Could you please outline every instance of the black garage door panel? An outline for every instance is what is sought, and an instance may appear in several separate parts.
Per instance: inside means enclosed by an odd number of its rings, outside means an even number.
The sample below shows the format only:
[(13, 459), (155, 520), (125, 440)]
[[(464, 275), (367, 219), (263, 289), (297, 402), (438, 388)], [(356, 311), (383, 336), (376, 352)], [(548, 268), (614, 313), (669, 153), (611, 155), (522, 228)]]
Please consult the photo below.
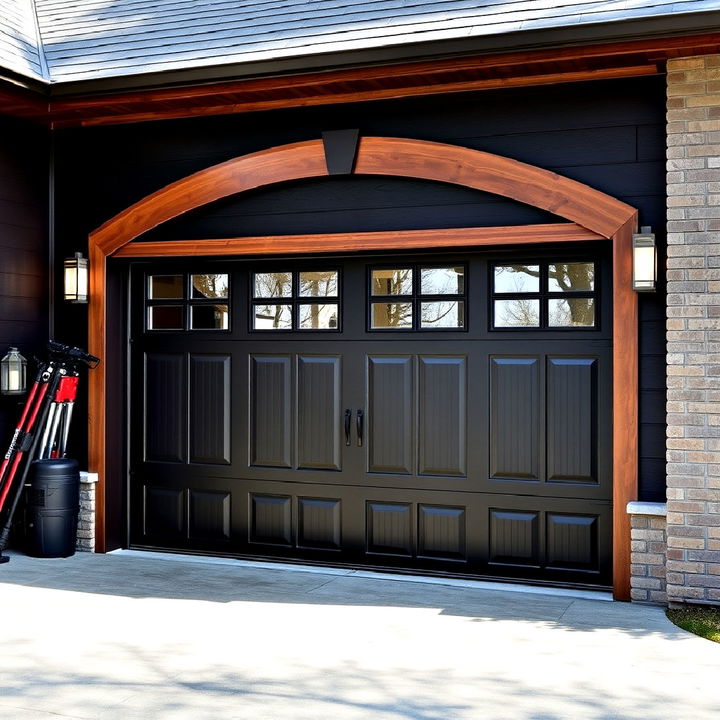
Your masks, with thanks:
[[(155, 331), (145, 328), (151, 302), (144, 297), (149, 275), (166, 273), (188, 279), (187, 267), (140, 265), (133, 269), (130, 537), (131, 545), (217, 553), (605, 585), (611, 583), (610, 424), (611, 351), (607, 301), (597, 295), (598, 321), (592, 330), (498, 332), (489, 327), (488, 299), (474, 287), (465, 296), (469, 320), (464, 331), (414, 332), (371, 332), (366, 297), (339, 296), (340, 322), (328, 332), (251, 332), (249, 284), (253, 267), (236, 261), (203, 271), (230, 275), (228, 331)], [(363, 288), (370, 260), (337, 262), (346, 288)], [(490, 275), (486, 257), (463, 258), (470, 281)], [(192, 318), (192, 294), (174, 301)], [(212, 306), (207, 303), (199, 317), (212, 318)], [(600, 268), (603, 259), (594, 250), (588, 252)]]
[(559, 499), (544, 500), (500, 494), (413, 492), (411, 502), (405, 490), (372, 489), (362, 491), (355, 487), (335, 486), (331, 494), (325, 485), (262, 483), (242, 479), (224, 488), (216, 481), (213, 490), (166, 488), (156, 485), (145, 486), (144, 544), (165, 546), (170, 537), (175, 548), (351, 563), (481, 574), (607, 584), (610, 580), (610, 506), (606, 503)]

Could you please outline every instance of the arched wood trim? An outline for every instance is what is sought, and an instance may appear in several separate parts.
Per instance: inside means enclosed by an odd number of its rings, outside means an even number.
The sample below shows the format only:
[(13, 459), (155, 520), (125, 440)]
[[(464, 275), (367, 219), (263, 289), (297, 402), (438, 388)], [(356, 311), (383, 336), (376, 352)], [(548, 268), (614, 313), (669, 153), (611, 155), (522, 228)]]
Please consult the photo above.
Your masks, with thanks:
[[(360, 140), (354, 174), (384, 175), (444, 182), (504, 196), (550, 212), (607, 238), (611, 237), (633, 214), (633, 208), (605, 194), (576, 181), (518, 161), (484, 152), (447, 144), (400, 138), (367, 137)], [(277, 183), (328, 175), (322, 141), (316, 140), (281, 146), (243, 156), (208, 168), (175, 182), (135, 203), (91, 233), (90, 240), (108, 256), (146, 232), (171, 219), (225, 197)]]
[[(630, 533), (626, 505), (637, 498), (638, 414), (637, 297), (632, 288), (632, 233), (637, 229), (637, 212), (630, 206), (585, 185), (540, 168), (484, 152), (439, 143), (395, 138), (364, 138), (360, 141), (354, 173), (405, 177), (449, 183), (497, 194), (546, 210), (613, 242), (613, 535), (614, 597), (625, 600), (630, 599)], [(106, 259), (147, 231), (179, 215), (230, 195), (282, 182), (328, 175), (322, 141), (317, 140), (282, 146), (237, 158), (188, 176), (152, 194), (115, 216), (90, 235), (90, 284), (89, 351), (103, 359), (106, 355)], [(89, 375), (89, 469), (100, 473), (97, 502), (97, 551), (105, 552), (105, 401), (106, 373), (103, 367)], [(452, 246), (452, 232), (443, 240), (439, 232), (436, 247)]]

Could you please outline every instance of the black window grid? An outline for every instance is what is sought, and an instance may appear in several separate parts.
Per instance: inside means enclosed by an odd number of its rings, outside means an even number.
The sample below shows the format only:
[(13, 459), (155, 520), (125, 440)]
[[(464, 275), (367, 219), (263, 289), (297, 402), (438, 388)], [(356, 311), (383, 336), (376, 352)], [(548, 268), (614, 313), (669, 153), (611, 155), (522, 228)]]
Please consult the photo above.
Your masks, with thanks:
[[(342, 275), (339, 267), (314, 267), (307, 269), (298, 270), (286, 269), (272, 269), (252, 272), (250, 280), (250, 296), (248, 326), (250, 332), (262, 334), (273, 333), (291, 333), (295, 332), (308, 333), (320, 332), (324, 333), (341, 332), (342, 328), (342, 306), (341, 302), (342, 286)], [(304, 272), (325, 272), (333, 272), (337, 273), (337, 291), (335, 295), (321, 296), (300, 295), (300, 274)], [(337, 306), (336, 327), (328, 328), (300, 328), (300, 307), (304, 305), (316, 305), (333, 304)], [(288, 273), (291, 278), (291, 295), (283, 297), (255, 297), (255, 276), (266, 273)], [(255, 328), (255, 307), (264, 305), (274, 307), (283, 305), (290, 306), (291, 320), (291, 328)]]
[[(192, 297), (191, 281), (192, 275), (201, 275), (209, 273), (178, 273), (150, 273), (145, 276), (145, 330), (154, 333), (187, 331), (198, 332), (230, 332), (231, 322), (231, 290), (229, 282), (227, 297), (220, 298)], [(207, 307), (216, 305), (226, 305), (228, 314), (228, 328), (192, 328), (192, 307)], [(152, 276), (182, 276), (182, 286), (183, 290), (181, 298), (151, 298), (151, 280)], [(153, 307), (181, 307), (182, 321), (182, 327), (174, 328), (155, 328), (151, 327), (150, 315)]]
[[(468, 327), (468, 306), (467, 299), (468, 277), (468, 268), (466, 263), (457, 263), (433, 263), (411, 264), (403, 263), (369, 266), (367, 272), (367, 293), (368, 297), (366, 326), (368, 331), (374, 333), (405, 332), (466, 332)], [(463, 293), (425, 294), (421, 293), (421, 270), (426, 269), (442, 268), (445, 267), (463, 267)], [(426, 302), (459, 302), (458, 312), (463, 324), (455, 327), (421, 327), (421, 305)], [(411, 305), (412, 326), (408, 327), (372, 327), (372, 307), (373, 303), (405, 303)], [(378, 270), (412, 270), (412, 289), (411, 294), (373, 294), (373, 272)]]
[[(595, 330), (599, 329), (599, 319), (600, 307), (598, 295), (599, 279), (599, 262), (594, 258), (572, 259), (561, 261), (556, 259), (550, 260), (506, 261), (490, 263), (489, 270), (490, 301), (489, 305), (490, 319), (490, 328), (495, 331), (509, 332), (548, 331), (573, 332)], [(550, 299), (569, 299), (584, 298), (593, 299), (594, 325), (567, 325), (549, 325), (549, 315)], [(549, 269), (550, 265), (580, 263), (593, 264), (593, 290), (576, 290), (555, 291), (549, 289)], [(515, 265), (539, 266), (539, 290), (529, 292), (494, 292), (495, 269), (499, 267), (517, 266)], [(539, 325), (507, 326), (495, 326), (495, 300), (522, 300), (539, 300)]]

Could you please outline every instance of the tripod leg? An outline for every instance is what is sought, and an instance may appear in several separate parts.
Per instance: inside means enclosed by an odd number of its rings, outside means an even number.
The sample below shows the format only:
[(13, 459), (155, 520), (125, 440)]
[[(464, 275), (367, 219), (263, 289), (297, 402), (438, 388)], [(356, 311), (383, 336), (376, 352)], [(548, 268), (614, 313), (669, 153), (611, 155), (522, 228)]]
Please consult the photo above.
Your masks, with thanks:
[(48, 445), (52, 442), (51, 437), (51, 433), (54, 422), (55, 415), (59, 407), (58, 403), (52, 402), (49, 407), (49, 408), (44, 427), (38, 453), (38, 459), (49, 457), (49, 452), (47, 452)]
[[(47, 389), (47, 384), (42, 382), (42, 373), (39, 373), (25, 403), (22, 414), (15, 431), (9, 447), (3, 459), (2, 465), (0, 467), (0, 494), (4, 494), (4, 487), (8, 478), (12, 476), (12, 472), (8, 472), (21, 445), (22, 439), (27, 431), (26, 426), (26, 421), (36, 403), (40, 403), (44, 394)], [(43, 387), (39, 397), (38, 395), (39, 387)], [(0, 500), (0, 510), (3, 504)]]
[(65, 411), (63, 417), (63, 425), (61, 431), (61, 436), (58, 449), (58, 457), (64, 458), (66, 454), (70, 427), (74, 405), (74, 402), (70, 402), (64, 403), (64, 407)]

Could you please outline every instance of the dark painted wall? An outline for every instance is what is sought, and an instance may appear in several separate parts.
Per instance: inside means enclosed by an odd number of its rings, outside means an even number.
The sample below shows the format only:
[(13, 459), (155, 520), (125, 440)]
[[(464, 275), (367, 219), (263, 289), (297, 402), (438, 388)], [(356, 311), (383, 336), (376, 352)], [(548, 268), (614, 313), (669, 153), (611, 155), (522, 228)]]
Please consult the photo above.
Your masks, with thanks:
[[(21, 121), (0, 117), (0, 357), (5, 355), (10, 345), (16, 345), (28, 360), (28, 383), (35, 374), (31, 358), (42, 350), (48, 334), (47, 293), (47, 224), (49, 139), (47, 131)], [(10, 438), (10, 433), (18, 418), (18, 400), (0, 396), (0, 439), (3, 455)]]
[[(617, 197), (639, 209), (641, 224), (654, 226), (662, 246), (665, 220), (665, 158), (664, 79), (659, 77), (389, 101), (102, 128), (63, 131), (57, 134), (57, 230), (59, 253), (64, 254), (80, 249), (88, 232), (130, 204), (166, 184), (205, 167), (250, 152), (285, 143), (319, 138), (323, 130), (357, 128), (365, 135), (399, 136), (453, 143), (511, 157), (561, 173)], [(262, 234), (450, 227), (545, 222), (553, 220), (548, 214), (482, 193), (430, 183), (381, 178), (332, 178), (285, 185), (224, 201), (175, 221), (149, 235), (155, 238), (198, 238)], [(664, 501), (664, 300), (662, 287), (658, 295), (641, 297), (641, 498)], [(62, 306), (57, 320), (67, 342), (85, 343), (80, 310)]]

